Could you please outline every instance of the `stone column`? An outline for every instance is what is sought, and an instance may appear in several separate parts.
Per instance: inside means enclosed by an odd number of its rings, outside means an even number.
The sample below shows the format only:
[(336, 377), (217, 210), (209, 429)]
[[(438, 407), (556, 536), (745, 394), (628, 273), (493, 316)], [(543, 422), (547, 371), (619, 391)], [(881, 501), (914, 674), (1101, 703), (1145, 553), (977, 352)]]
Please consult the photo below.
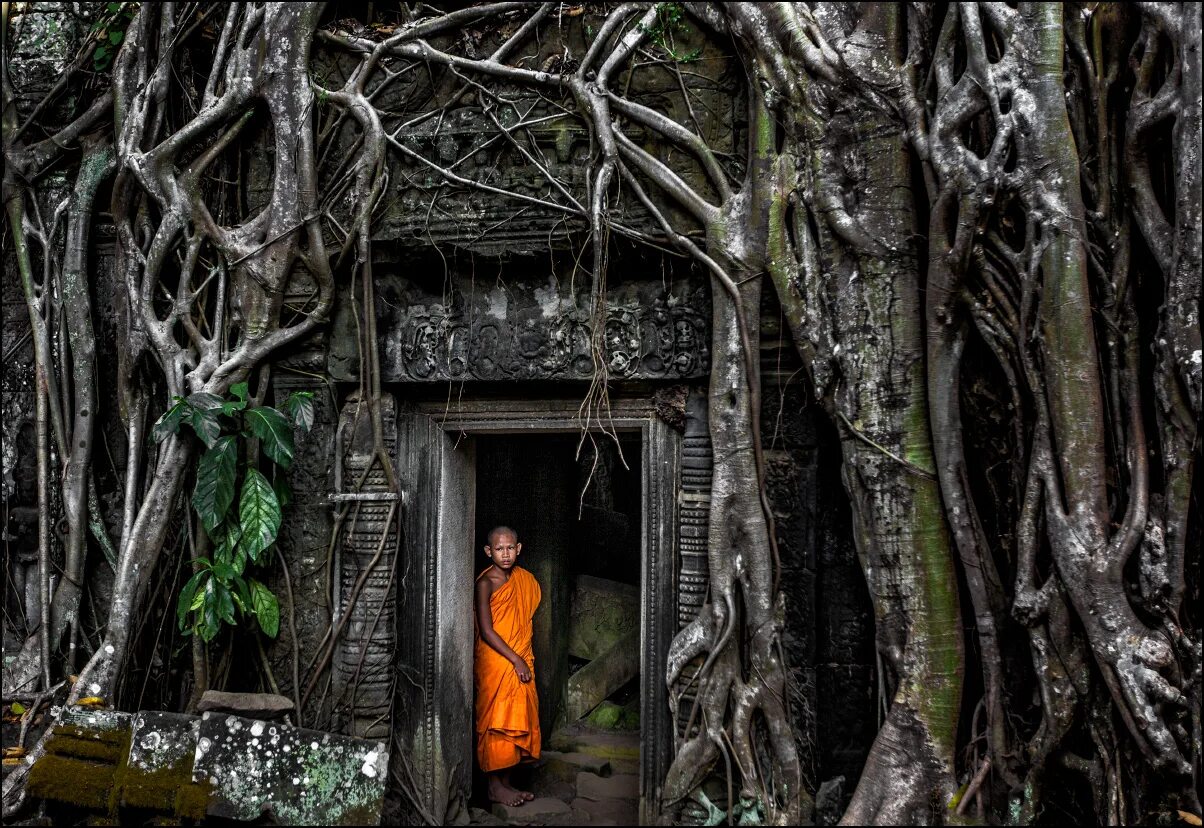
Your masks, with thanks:
[[(389, 513), (403, 506), (389, 490), (385, 471), (375, 459), (372, 424), (366, 406), (353, 394), (344, 406), (340, 417), (336, 442), (334, 495), (336, 509), (350, 505), (335, 553), (335, 625), (348, 616), (334, 654), (331, 693), (336, 729), (361, 738), (383, 738), (389, 735), (396, 645), (396, 585), (402, 573), (397, 571), (401, 515), (396, 513), (390, 522)], [(397, 442), (396, 404), (392, 394), (384, 393), (381, 398), (384, 446), (390, 462), (396, 466)], [(362, 577), (363, 583), (356, 595), (356, 586)]]

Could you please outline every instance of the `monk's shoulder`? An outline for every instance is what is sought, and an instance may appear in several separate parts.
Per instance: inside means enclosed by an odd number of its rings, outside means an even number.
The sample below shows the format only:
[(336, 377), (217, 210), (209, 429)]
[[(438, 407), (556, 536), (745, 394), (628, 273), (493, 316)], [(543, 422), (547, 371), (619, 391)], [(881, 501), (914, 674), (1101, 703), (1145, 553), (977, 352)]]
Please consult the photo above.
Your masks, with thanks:
[(528, 569), (516, 566), (512, 572), (522, 573), (521, 577), (536, 589), (540, 588), (538, 580)]
[(475, 590), (478, 595), (490, 596), (495, 592), (498, 587), (497, 579), (494, 573), (490, 571), (486, 571), (479, 576), (477, 580)]

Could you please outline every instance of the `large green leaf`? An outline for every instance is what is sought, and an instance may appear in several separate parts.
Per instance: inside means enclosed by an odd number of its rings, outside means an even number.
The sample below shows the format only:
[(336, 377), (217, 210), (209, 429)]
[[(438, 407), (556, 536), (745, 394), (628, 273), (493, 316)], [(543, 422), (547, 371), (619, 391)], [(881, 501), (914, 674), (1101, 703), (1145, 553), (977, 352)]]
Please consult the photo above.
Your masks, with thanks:
[(220, 618), (218, 612), (218, 601), (216, 591), (216, 579), (210, 578), (206, 584), (203, 594), (203, 601), (201, 609), (201, 622), (199, 630), (202, 639), (208, 644), (217, 634), (220, 628)]
[(178, 627), (182, 632), (187, 626), (187, 616), (193, 608), (194, 599), (204, 577), (208, 575), (207, 571), (203, 570), (194, 574), (186, 583), (179, 597), (177, 608)]
[(178, 433), (181, 422), (185, 416), (191, 412), (191, 407), (187, 401), (180, 397), (176, 397), (174, 403), (155, 423), (152, 429), (152, 437), (156, 443), (162, 442), (168, 435)]
[(263, 584), (251, 578), (250, 584), (252, 603), (256, 617), (263, 632), (270, 637), (274, 638), (278, 635), (279, 623), (279, 606), (277, 597)]
[(238, 446), (235, 436), (225, 436), (218, 439), (204, 452), (198, 464), (196, 483), (192, 502), (206, 530), (212, 533), (224, 519), (235, 494)]
[[(232, 563), (240, 554), (239, 540), (241, 536), (241, 528), (235, 520), (227, 520), (211, 535), (215, 546), (214, 559), (228, 563)], [(241, 553), (244, 559), (246, 553)]]
[(240, 544), (252, 561), (257, 563), (260, 554), (275, 540), (281, 521), (281, 513), (279, 503), (270, 483), (260, 472), (254, 469), (248, 469), (241, 493), (239, 509), (239, 517), (242, 533)]
[(251, 595), (246, 580), (238, 575), (234, 575), (233, 582), (235, 589), (232, 591), (234, 600), (241, 613), (253, 612)]
[(255, 407), (247, 410), (244, 415), (249, 426), (254, 435), (259, 438), (266, 454), (280, 466), (287, 469), (291, 464), (294, 454), (294, 447), (292, 429), (288, 420), (276, 409), (269, 407)]
[(306, 432), (310, 431), (313, 425), (315, 416), (314, 395), (313, 391), (297, 391), (289, 395), (285, 402), (285, 409), (295, 426)]
[(240, 543), (241, 537), (241, 527), (234, 525), (228, 528), (226, 544), (231, 554), (229, 559), (232, 567), (236, 575), (241, 575), (245, 569), (248, 555), (246, 548)]
[(218, 581), (215, 586), (215, 591), (217, 598), (217, 609), (219, 617), (228, 624), (233, 625), (236, 623), (234, 612), (234, 605), (232, 595), (230, 590), (226, 584)]
[(224, 401), (222, 404), (222, 412), (227, 415), (231, 415), (246, 408), (248, 401), (248, 384), (245, 382), (234, 384), (229, 391), (238, 399), (235, 401)]
[(197, 435), (207, 447), (212, 447), (220, 435), (220, 424), (218, 418), (218, 411), (192, 408), (187, 421)]

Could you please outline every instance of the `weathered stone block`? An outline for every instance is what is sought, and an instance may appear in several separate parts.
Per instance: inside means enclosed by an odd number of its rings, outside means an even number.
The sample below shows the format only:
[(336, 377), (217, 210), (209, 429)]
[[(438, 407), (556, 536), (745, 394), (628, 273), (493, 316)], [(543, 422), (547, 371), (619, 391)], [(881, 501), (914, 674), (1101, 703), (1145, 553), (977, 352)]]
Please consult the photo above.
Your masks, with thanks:
[(623, 711), (621, 707), (607, 701), (603, 701), (595, 707), (588, 717), (588, 721), (592, 726), (604, 729), (618, 729), (622, 719)]
[(607, 759), (583, 753), (564, 753), (552, 750), (544, 750), (541, 755), (542, 764), (538, 768), (539, 773), (553, 776), (569, 781), (575, 781), (578, 773), (586, 772), (605, 777), (611, 774), (611, 764)]
[(206, 713), (202, 716), (192, 779), (208, 782), (214, 790), (208, 813), (223, 818), (254, 820), (267, 813), (280, 824), (329, 825), (374, 825), (380, 821), (389, 758), (383, 742), (373, 742), (223, 714)]
[(197, 706), (200, 712), (228, 713), (248, 717), (268, 720), (280, 718), (294, 710), (294, 702), (285, 696), (262, 693), (238, 693), (210, 690), (206, 690)]
[(479, 825), (502, 826), (507, 824), (504, 820), (496, 816), (489, 811), (474, 807), (469, 809), (470, 824), (475, 825)]
[(589, 825), (635, 825), (639, 823), (638, 799), (618, 799), (596, 800), (577, 798), (570, 803), (572, 809), (589, 815)]
[(131, 735), (129, 755), (121, 774), (120, 795), (122, 806), (168, 813), (177, 818), (201, 820), (205, 815), (210, 794), (208, 784), (192, 782), (192, 773), (200, 721), (196, 716), (166, 712), (144, 711), (137, 714)]
[(579, 723), (559, 730), (550, 736), (549, 743), (553, 749), (567, 753), (583, 753), (607, 759), (616, 773), (636, 772), (629, 763), (639, 762), (640, 756), (640, 738), (638, 733), (624, 732), (600, 732)]
[(31, 797), (69, 803), (87, 810), (112, 813), (115, 805), (113, 797), (119, 766), (127, 752), (133, 723), (133, 714), (115, 711), (69, 708), (63, 711), (46, 744), (46, 752), (31, 768), (27, 784), (27, 793)]
[[(638, 629), (613, 644), (610, 650), (580, 669), (569, 678), (564, 696), (565, 721), (573, 722), (586, 715), (608, 696), (638, 675), (640, 654)], [(610, 705), (606, 711), (599, 711), (597, 721), (592, 715), (590, 721), (597, 726), (607, 728), (618, 728), (624, 724), (624, 710), (616, 705)]]
[[(569, 637), (569, 654), (577, 658), (594, 660), (609, 652), (619, 642), (634, 633), (639, 635), (639, 588), (626, 584), (585, 575), (578, 577), (573, 597)], [(635, 648), (638, 653), (638, 637)]]
[(844, 787), (845, 779), (842, 775), (822, 782), (815, 796), (815, 819), (817, 825), (837, 825), (844, 808)]

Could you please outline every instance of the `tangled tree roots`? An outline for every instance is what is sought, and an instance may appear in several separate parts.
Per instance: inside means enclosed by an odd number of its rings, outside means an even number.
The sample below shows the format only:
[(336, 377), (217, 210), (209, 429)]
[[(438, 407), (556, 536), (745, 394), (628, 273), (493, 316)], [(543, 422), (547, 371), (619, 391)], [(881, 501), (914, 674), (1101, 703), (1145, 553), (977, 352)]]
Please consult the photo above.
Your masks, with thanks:
[[(318, 3), (154, 4), (130, 8), (119, 51), (84, 107), (62, 102), (102, 56), (91, 34), (41, 101), (19, 114), (6, 48), (4, 63), (4, 212), (31, 324), (39, 501), (37, 629), (4, 672), (4, 691), (44, 695), (78, 665), (80, 643), (95, 651), (71, 691), (115, 701), (161, 562), (203, 555), (208, 540), (181, 503), (195, 449), (190, 437), (148, 442), (149, 425), (174, 395), (221, 394), (243, 379), (265, 388), (270, 357), (327, 322), (337, 271), (359, 276), (360, 388), (384, 468), (371, 245), (373, 223), (401, 157), (446, 190), (466, 190), (563, 214), (591, 246), (594, 323), (604, 311), (610, 235), (674, 249), (710, 274), (714, 309), (709, 415), (715, 461), (709, 533), (710, 599), (672, 644), (666, 677), (679, 730), (662, 805), (681, 803), (712, 773), (729, 780), (728, 807), (746, 818), (789, 824), (809, 814), (781, 647), (785, 604), (760, 438), (759, 309), (765, 281), (774, 286), (817, 399), (838, 429), (858, 551), (875, 610), (882, 723), (844, 821), (851, 823), (941, 822), (975, 811), (1000, 822), (1038, 819), (1051, 781), (1081, 774), (1095, 794), (1095, 818), (1118, 824), (1181, 808), (1199, 813), (1201, 665), (1199, 618), (1188, 599), (1198, 590), (1199, 502), (1193, 488), (1201, 410), (1200, 14), (1188, 4), (664, 3), (585, 4), (493, 2), (441, 12), (425, 4), (401, 4), (392, 23), (349, 31)], [(672, 73), (693, 116), (672, 32), (685, 21), (705, 33), (707, 54), (744, 67), (747, 145), (731, 156), (708, 145), (699, 123), (680, 124), (628, 93), (636, 70)], [(406, 140), (419, 123), (438, 133), (448, 112), (471, 104), (495, 127), (485, 142), (523, 159), (544, 189), (534, 196)], [(115, 369), (97, 358), (88, 227), (110, 179), (120, 332)], [(118, 488), (120, 540), (110, 543), (96, 490), (98, 377), (115, 381), (126, 453)], [(523, 96), (588, 130), (591, 155), (583, 193), (555, 175), (528, 130), (540, 117), (514, 103)], [(80, 626), (91, 534), (116, 575), (101, 640), (94, 645)], [(257, 141), (274, 159), (261, 206), (249, 207), (236, 156)], [(563, 50), (536, 67), (523, 54), (588, 15), (583, 55)], [(601, 324), (590, 343), (597, 371), (582, 419), (604, 427), (607, 373)], [(293, 665), (302, 704), (321, 686), (342, 628), (332, 626), (306, 675)], [(380, 105), (382, 89), (417, 76), (407, 116)], [(37, 746), (3, 786), (6, 817), (18, 806)], [(51, 590), (54, 509), (63, 514), (63, 576)], [(341, 62), (341, 82), (311, 73), (314, 44)], [(46, 184), (53, 167), (73, 166), (66, 192)], [(632, 138), (637, 129), (671, 151), (662, 158)], [(625, 210), (636, 205), (653, 226), (629, 227)]]

